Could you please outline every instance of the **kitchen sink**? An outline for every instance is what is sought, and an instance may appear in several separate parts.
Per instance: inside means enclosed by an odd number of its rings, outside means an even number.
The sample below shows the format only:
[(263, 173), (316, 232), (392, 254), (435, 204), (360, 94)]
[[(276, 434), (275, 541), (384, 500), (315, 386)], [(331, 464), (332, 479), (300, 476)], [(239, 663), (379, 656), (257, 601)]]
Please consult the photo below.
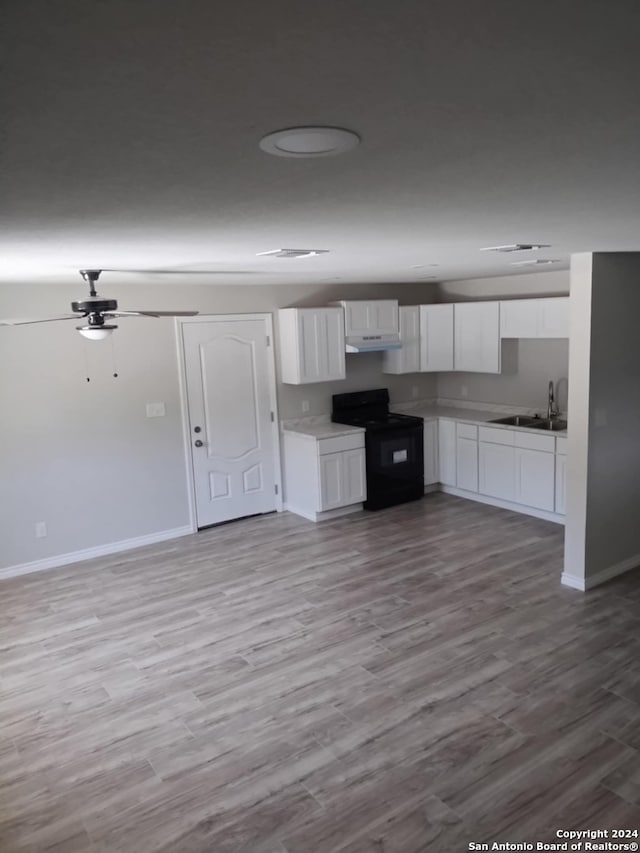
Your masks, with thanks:
[(528, 427), (542, 430), (557, 431), (563, 431), (567, 430), (567, 421), (555, 418), (551, 419), (536, 419), (534, 422), (527, 424)]
[(540, 422), (540, 419), (529, 416), (519, 415), (514, 415), (492, 420), (487, 423), (517, 426), (527, 426), (527, 427), (535, 425)]

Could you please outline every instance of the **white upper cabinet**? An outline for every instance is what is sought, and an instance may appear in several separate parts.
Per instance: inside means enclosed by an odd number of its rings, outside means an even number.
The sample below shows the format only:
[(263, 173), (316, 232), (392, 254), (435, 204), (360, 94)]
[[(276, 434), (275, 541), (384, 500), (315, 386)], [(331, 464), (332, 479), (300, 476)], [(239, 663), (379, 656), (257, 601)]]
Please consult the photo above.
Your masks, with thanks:
[(495, 301), (479, 302), (456, 303), (454, 314), (454, 367), (456, 371), (491, 373), (500, 373), (500, 303)]
[(539, 304), (538, 317), (538, 337), (543, 338), (569, 338), (569, 297), (561, 297), (538, 300)]
[(344, 315), (340, 307), (323, 307), (321, 308), (294, 308), (280, 309), (278, 313), (279, 325), (281, 369), (282, 382), (292, 384), (304, 384), (346, 379), (345, 354)]
[(569, 297), (554, 298), (510, 300), (500, 302), (500, 338), (569, 338)]
[(450, 371), (454, 370), (454, 304), (449, 304), (420, 305), (420, 371), (425, 372)]
[(400, 350), (392, 350), (384, 352), (383, 372), (390, 374), (399, 374), (414, 373), (420, 371), (420, 306), (403, 306), (399, 309), (399, 330), (402, 347)]
[(398, 334), (399, 329), (398, 300), (344, 300), (334, 304), (341, 305), (344, 311), (345, 331), (347, 337), (358, 337), (370, 335)]
[(537, 320), (538, 312), (536, 304), (538, 300), (528, 299), (518, 300), (501, 301), (500, 306), (500, 338), (537, 338)]

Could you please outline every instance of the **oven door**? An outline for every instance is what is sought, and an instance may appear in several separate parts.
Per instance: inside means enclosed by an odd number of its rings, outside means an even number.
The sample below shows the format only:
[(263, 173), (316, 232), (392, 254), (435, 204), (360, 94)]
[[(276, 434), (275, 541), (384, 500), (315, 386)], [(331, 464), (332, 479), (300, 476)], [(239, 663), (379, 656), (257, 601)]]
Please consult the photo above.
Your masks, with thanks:
[(366, 460), (367, 494), (366, 508), (373, 509), (389, 506), (422, 497), (424, 493), (424, 469), (423, 424), (412, 426), (400, 426), (394, 429), (380, 430), (366, 430)]

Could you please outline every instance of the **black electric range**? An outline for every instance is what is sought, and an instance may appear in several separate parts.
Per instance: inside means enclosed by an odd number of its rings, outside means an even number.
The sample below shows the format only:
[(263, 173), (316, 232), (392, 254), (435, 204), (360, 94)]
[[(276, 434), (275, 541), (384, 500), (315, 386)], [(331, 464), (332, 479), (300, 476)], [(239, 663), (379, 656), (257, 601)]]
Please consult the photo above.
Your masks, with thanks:
[(424, 492), (423, 418), (390, 412), (388, 388), (332, 395), (332, 421), (365, 428), (367, 499), (364, 504), (365, 509), (375, 510), (421, 498)]

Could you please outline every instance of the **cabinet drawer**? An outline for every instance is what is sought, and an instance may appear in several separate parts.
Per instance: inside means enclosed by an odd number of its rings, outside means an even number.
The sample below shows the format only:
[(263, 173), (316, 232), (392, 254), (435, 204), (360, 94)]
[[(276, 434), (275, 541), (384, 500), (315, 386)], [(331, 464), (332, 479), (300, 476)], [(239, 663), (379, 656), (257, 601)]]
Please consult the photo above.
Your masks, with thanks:
[(331, 453), (361, 448), (365, 447), (364, 432), (320, 439), (317, 441), (319, 455), (325, 455)]
[(488, 442), (496, 444), (501, 444), (514, 446), (515, 441), (515, 435), (514, 431), (505, 429), (500, 429), (488, 427), (479, 427), (478, 433), (478, 437), (480, 441)]
[(515, 435), (515, 446), (520, 448), (544, 451), (552, 453), (555, 452), (555, 436), (551, 435), (540, 435), (528, 432), (517, 432)]
[(557, 454), (562, 455), (567, 455), (567, 438), (562, 438), (558, 437), (556, 440), (556, 450)]
[(478, 428), (475, 424), (459, 423), (459, 421), (456, 425), (456, 434), (458, 438), (478, 439)]

